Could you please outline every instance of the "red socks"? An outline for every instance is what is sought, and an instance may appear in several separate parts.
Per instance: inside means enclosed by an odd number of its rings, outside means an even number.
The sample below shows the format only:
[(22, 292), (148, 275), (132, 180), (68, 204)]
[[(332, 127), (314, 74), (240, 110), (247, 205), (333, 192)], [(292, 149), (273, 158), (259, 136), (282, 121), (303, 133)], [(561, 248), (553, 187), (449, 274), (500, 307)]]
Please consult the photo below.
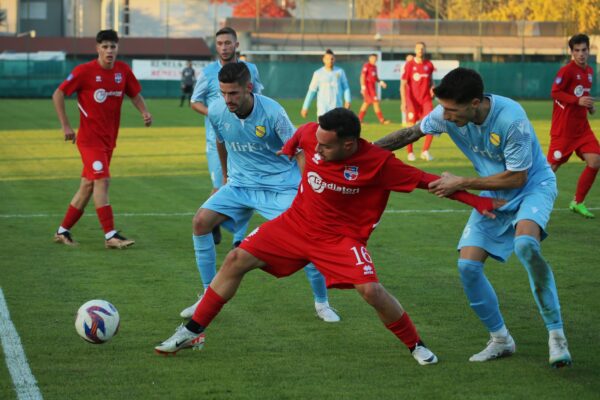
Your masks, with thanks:
[(203, 327), (206, 328), (218, 314), (227, 301), (225, 300), (209, 287), (205, 292), (191, 319)]
[(69, 230), (73, 227), (83, 214), (85, 210), (80, 210), (76, 208), (70, 204), (68, 208), (64, 218), (61, 224), (61, 228), (62, 227), (65, 229)]
[(107, 205), (96, 209), (96, 212), (101, 225), (105, 234), (114, 230), (114, 220), (112, 207), (109, 205)]
[(364, 117), (366, 113), (366, 111), (360, 111), (358, 116), (361, 123), (362, 122), (363, 122)]
[(575, 196), (575, 200), (577, 204), (583, 202), (586, 196), (594, 182), (599, 169), (594, 169), (586, 166), (581, 175), (578, 181)]
[(425, 139), (422, 151), (428, 151), (431, 146), (431, 144), (433, 140), (433, 135), (425, 135)]
[(380, 122), (383, 122), (385, 120), (383, 115), (381, 111), (377, 112), (376, 114)]
[(420, 338), (415, 326), (406, 312), (405, 311), (400, 319), (392, 323), (385, 325), (387, 329), (388, 329), (406, 345), (410, 349), (414, 348), (420, 341)]

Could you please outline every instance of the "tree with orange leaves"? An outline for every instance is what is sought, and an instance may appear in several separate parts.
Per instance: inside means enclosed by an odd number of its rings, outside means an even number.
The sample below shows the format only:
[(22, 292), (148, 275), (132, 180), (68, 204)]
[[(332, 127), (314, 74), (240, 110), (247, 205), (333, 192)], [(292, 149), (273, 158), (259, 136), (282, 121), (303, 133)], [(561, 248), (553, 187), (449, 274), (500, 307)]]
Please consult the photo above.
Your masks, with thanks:
[(257, 16), (257, 5), (259, 9), (258, 15), (261, 17), (270, 18), (285, 18), (292, 17), (288, 10), (295, 9), (295, 1), (283, 1), (281, 5), (277, 0), (211, 0), (211, 3), (216, 3), (220, 4), (225, 3), (231, 4), (233, 8), (233, 17), (246, 18), (253, 18)]

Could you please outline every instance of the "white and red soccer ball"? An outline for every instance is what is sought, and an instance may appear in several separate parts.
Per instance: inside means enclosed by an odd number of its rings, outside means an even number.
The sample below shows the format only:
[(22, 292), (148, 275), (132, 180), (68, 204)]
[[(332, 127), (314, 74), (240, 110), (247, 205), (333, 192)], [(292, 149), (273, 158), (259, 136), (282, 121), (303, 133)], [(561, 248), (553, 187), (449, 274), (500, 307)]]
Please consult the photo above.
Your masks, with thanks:
[(97, 344), (101, 344), (111, 339), (118, 331), (120, 323), (120, 318), (117, 309), (110, 303), (104, 300), (95, 299), (87, 302), (80, 307), (76, 314), (75, 325), (76, 330), (80, 337), (91, 343)]

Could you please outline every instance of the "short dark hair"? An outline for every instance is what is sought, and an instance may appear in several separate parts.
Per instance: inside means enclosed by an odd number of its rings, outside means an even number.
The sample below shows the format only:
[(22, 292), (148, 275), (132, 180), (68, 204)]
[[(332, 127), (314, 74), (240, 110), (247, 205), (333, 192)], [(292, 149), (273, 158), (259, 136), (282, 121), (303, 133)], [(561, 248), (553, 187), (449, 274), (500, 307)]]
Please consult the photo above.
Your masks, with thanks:
[(466, 104), (476, 98), (482, 100), (484, 88), (483, 81), (480, 75), (475, 70), (459, 67), (449, 72), (442, 80), (439, 85), (434, 88), (434, 93), (438, 98), (443, 99), (452, 100), (459, 104)]
[(251, 80), (250, 72), (248, 68), (244, 62), (236, 62), (230, 63), (224, 65), (219, 72), (218, 77), (219, 81), (223, 83), (237, 83), (242, 86), (246, 85)]
[(590, 40), (588, 36), (584, 34), (578, 34), (571, 37), (568, 43), (570, 50), (572, 51), (574, 46), (580, 44), (585, 43), (588, 49), (590, 48)]
[(334, 52), (330, 49), (328, 49), (330, 48), (326, 49), (325, 54), (329, 54), (335, 56)]
[(106, 30), (100, 30), (96, 36), (96, 41), (97, 43), (101, 43), (104, 41), (109, 41), (117, 43), (119, 42), (119, 38), (117, 33), (115, 30), (110, 29)]
[(233, 28), (229, 27), (224, 27), (222, 28), (216, 32), (215, 37), (225, 34), (229, 34), (232, 35), (237, 41), (237, 34), (235, 30)]
[(356, 139), (360, 138), (361, 128), (361, 124), (359, 119), (354, 112), (342, 107), (338, 107), (327, 112), (317, 118), (322, 129), (329, 131), (335, 131), (339, 139), (340, 138), (347, 138)]

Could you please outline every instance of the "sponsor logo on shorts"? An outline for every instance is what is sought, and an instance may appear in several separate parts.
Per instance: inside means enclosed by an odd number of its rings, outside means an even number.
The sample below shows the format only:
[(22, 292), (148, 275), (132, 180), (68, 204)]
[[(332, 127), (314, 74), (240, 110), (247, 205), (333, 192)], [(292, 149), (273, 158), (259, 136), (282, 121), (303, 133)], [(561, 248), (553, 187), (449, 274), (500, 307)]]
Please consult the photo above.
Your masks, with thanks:
[(358, 167), (356, 166), (345, 166), (344, 173), (344, 177), (346, 180), (353, 181), (357, 179), (358, 177)]
[(494, 133), (490, 133), (490, 140), (491, 144), (495, 146), (499, 146), (500, 144), (500, 137), (498, 134)]
[(554, 160), (561, 160), (562, 156), (562, 152), (558, 150), (557, 150), (553, 152), (553, 156)]
[(103, 172), (103, 165), (102, 161), (97, 160), (92, 163), (92, 169), (93, 169), (95, 173), (99, 173)]
[(363, 268), (363, 273), (365, 276), (368, 275), (373, 275), (374, 273), (373, 267), (369, 265), (365, 265)]
[(351, 188), (340, 186), (335, 183), (329, 183), (323, 180), (320, 175), (313, 171), (307, 173), (307, 180), (314, 192), (318, 193), (322, 193), (326, 189), (330, 190), (344, 194), (358, 194), (360, 190), (359, 188)]
[(102, 103), (105, 102), (108, 97), (111, 96), (118, 97), (122, 97), (123, 92), (121, 91), (116, 91), (108, 92), (104, 89), (97, 89), (94, 93), (93, 98), (94, 96), (94, 100), (98, 103)]
[(262, 138), (266, 133), (266, 127), (264, 126), (256, 126), (255, 131), (256, 136), (260, 138)]

